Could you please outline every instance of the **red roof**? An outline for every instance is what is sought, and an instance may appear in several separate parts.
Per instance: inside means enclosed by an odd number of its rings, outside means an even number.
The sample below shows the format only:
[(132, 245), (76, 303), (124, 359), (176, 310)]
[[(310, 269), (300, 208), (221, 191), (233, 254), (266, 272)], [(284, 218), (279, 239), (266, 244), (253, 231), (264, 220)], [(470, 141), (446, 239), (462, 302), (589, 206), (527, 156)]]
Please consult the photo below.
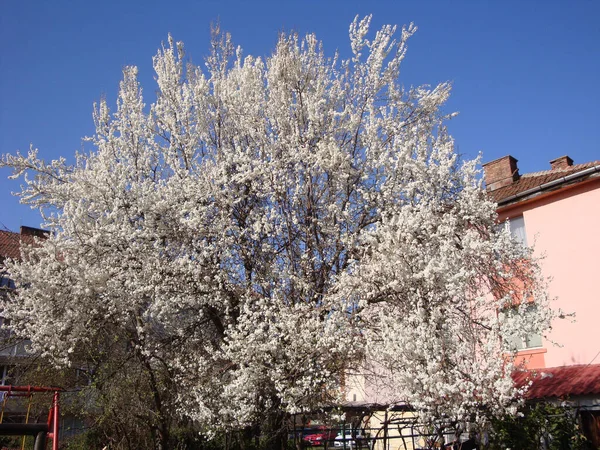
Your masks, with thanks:
[(17, 259), (20, 258), (20, 248), (21, 236), (19, 233), (9, 232), (11, 231), (0, 230), (0, 260), (7, 258)]
[(21, 242), (32, 244), (35, 242), (35, 237), (44, 237), (50, 232), (36, 228), (21, 226), (21, 233), (12, 232), (7, 230), (0, 230), (0, 262), (6, 258), (17, 259), (21, 258), (20, 248)]
[(512, 196), (540, 186), (544, 184), (593, 167), (600, 165), (600, 161), (594, 161), (586, 163), (577, 164), (563, 168), (558, 168), (550, 170), (524, 174), (516, 181), (506, 186), (488, 192), (489, 197), (494, 201), (498, 203)]
[(533, 371), (514, 372), (513, 377), (515, 384), (519, 387), (523, 386), (530, 380), (532, 380), (532, 384), (525, 396), (528, 399), (538, 399), (552, 397), (567, 397), (585, 395), (600, 395), (600, 364), (592, 365), (579, 365), (556, 367), (541, 369), (537, 369)]

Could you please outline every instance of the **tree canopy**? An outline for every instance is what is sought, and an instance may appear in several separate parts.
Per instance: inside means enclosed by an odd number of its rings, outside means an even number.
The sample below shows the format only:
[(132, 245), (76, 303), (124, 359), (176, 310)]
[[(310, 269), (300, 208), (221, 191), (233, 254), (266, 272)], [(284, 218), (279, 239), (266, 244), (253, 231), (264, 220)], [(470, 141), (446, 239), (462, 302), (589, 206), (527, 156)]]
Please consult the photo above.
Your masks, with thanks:
[[(159, 446), (168, 447), (170, 429), (179, 416), (199, 424), (207, 436), (220, 430), (253, 427), (277, 429), (285, 415), (339, 403), (343, 398), (345, 371), (378, 372), (374, 382), (385, 385), (391, 402), (408, 402), (426, 419), (476, 420), (483, 412), (504, 414), (516, 395), (511, 378), (510, 338), (546, 330), (552, 315), (532, 252), (511, 239), (509, 231), (496, 225), (495, 207), (482, 190), (477, 161), (462, 161), (446, 128), (443, 107), (450, 94), (450, 84), (404, 88), (398, 79), (408, 40), (417, 28), (386, 26), (372, 34), (369, 17), (354, 20), (349, 29), (352, 57), (327, 56), (316, 36), (281, 35), (271, 57), (245, 56), (217, 29), (204, 67), (187, 64), (182, 44), (170, 38), (153, 59), (158, 89), (155, 103), (145, 105), (135, 67), (125, 67), (115, 113), (102, 101), (94, 107), (95, 134), (89, 138), (90, 151), (77, 154), (73, 166), (62, 159), (46, 163), (32, 147), (28, 154), (5, 155), (2, 164), (14, 168), (14, 177), (25, 176), (21, 201), (41, 210), (52, 236), (25, 250), (23, 261), (8, 264), (18, 288), (2, 308), (16, 331), (32, 340), (32, 348), (61, 366), (93, 361), (95, 373), (140, 380), (153, 410), (141, 418), (157, 433)], [(506, 314), (506, 308), (524, 310), (531, 300), (538, 305), (532, 315)]]

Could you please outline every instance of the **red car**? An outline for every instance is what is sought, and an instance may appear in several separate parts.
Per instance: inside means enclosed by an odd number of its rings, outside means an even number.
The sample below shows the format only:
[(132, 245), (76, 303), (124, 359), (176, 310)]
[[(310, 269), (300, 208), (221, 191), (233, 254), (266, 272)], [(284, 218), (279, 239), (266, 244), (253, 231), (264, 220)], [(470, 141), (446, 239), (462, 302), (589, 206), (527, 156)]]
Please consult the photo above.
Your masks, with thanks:
[(305, 430), (304, 433), (303, 440), (306, 445), (313, 446), (324, 446), (327, 441), (333, 441), (337, 435), (337, 431), (329, 429), (323, 425), (322, 427), (314, 428), (309, 430)]

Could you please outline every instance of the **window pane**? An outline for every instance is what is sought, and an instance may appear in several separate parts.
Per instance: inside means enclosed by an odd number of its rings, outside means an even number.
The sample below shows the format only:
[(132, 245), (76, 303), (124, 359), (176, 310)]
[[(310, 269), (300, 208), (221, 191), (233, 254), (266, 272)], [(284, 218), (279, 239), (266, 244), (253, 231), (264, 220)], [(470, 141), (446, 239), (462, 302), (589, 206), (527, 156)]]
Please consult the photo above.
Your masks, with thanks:
[(528, 335), (526, 338), (525, 348), (531, 348), (542, 347), (542, 339), (541, 335), (532, 333), (533, 334)]
[(527, 242), (525, 225), (523, 215), (518, 217), (514, 217), (509, 220), (509, 225), (511, 234), (516, 240), (520, 242), (527, 247)]
[[(535, 333), (531, 333), (526, 336), (525, 343), (525, 348), (529, 348), (542, 347), (542, 338), (540, 334)], [(537, 311), (537, 306), (534, 304), (529, 304), (525, 312), (526, 316), (533, 316)]]
[(508, 337), (510, 338), (506, 338), (506, 343), (508, 344), (508, 348), (512, 351), (521, 350), (523, 349), (523, 343), (521, 338), (519, 337)]
[[(542, 335), (535, 333), (530, 333), (523, 337), (507, 337), (506, 342), (511, 350), (522, 350), (542, 347)], [(524, 318), (529, 321), (528, 316), (535, 314), (537, 307), (535, 304), (529, 304), (522, 313)], [(518, 314), (519, 312), (518, 308), (514, 307), (506, 311), (506, 314), (511, 315)]]

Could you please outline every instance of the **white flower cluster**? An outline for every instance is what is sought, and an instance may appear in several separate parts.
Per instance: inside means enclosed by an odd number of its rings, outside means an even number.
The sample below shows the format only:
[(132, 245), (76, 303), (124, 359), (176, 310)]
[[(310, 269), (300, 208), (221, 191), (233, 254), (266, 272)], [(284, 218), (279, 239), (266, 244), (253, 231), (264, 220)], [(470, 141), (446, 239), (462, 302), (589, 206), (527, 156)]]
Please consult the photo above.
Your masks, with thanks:
[[(404, 89), (397, 79), (412, 25), (395, 38), (395, 27), (385, 26), (369, 39), (369, 16), (350, 25), (352, 59), (327, 58), (316, 36), (282, 36), (270, 58), (243, 57), (226, 35), (217, 36), (205, 69), (184, 64), (183, 46), (171, 39), (153, 59), (158, 86), (157, 101), (146, 109), (134, 66), (125, 69), (116, 112), (111, 113), (104, 100), (94, 108), (96, 134), (89, 139), (94, 148), (69, 167), (63, 160), (44, 163), (33, 149), (28, 155), (4, 156), (3, 164), (26, 176), (21, 201), (41, 210), (54, 235), (25, 251), (25, 260), (8, 265), (19, 288), (3, 309), (16, 331), (31, 339), (34, 349), (62, 365), (99, 353), (106, 356), (118, 341), (149, 370), (164, 370), (178, 395), (177, 410), (213, 429), (254, 424), (268, 411), (301, 412), (335, 402), (343, 392), (343, 373), (348, 366), (385, 367), (383, 378), (395, 401), (407, 401), (427, 418), (471, 419), (484, 411), (500, 414), (510, 405), (515, 393), (510, 377), (511, 361), (503, 336), (545, 331), (551, 316), (532, 255), (495, 227), (495, 206), (487, 200), (477, 179), (476, 161), (460, 163), (440, 109), (450, 94), (450, 84)], [(534, 300), (538, 306), (526, 324), (515, 315), (498, 313), (509, 307)]]

